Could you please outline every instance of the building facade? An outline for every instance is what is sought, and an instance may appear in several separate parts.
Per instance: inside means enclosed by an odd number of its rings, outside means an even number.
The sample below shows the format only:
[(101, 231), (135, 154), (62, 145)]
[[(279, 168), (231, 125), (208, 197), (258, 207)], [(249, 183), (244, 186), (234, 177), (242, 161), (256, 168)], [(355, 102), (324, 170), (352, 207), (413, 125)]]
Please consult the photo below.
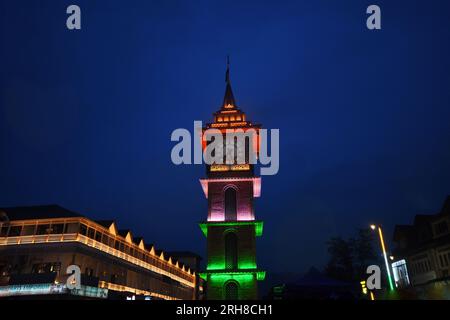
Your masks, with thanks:
[[(169, 300), (182, 299), (194, 299), (198, 297), (196, 275), (193, 270), (161, 251), (155, 249), (154, 245), (145, 243), (144, 239), (133, 236), (130, 230), (119, 230), (114, 221), (94, 221), (74, 212), (54, 205), (50, 206), (20, 207), (0, 209), (0, 297), (41, 295), (50, 296), (59, 294), (101, 298), (120, 299), (127, 298), (165, 299)], [(69, 265), (77, 265), (81, 271), (81, 290), (69, 290), (66, 285), (68, 275), (66, 271)]]
[[(261, 178), (254, 175), (254, 164), (251, 160), (253, 155), (257, 156), (259, 147), (259, 133), (260, 125), (253, 124), (246, 119), (246, 114), (237, 107), (231, 87), (228, 64), (226, 75), (226, 87), (224, 99), (220, 110), (213, 114), (215, 120), (203, 128), (202, 141), (203, 150), (208, 154), (208, 149), (215, 140), (213, 133), (223, 136), (223, 142), (219, 147), (220, 151), (216, 155), (217, 150), (210, 154), (215, 158), (206, 167), (206, 178), (200, 180), (205, 196), (208, 201), (208, 214), (205, 222), (200, 223), (201, 230), (207, 239), (207, 270), (200, 275), (207, 281), (206, 299), (220, 300), (253, 299), (258, 299), (257, 281), (265, 278), (265, 272), (257, 269), (256, 252), (256, 237), (262, 236), (263, 222), (255, 219), (254, 204), (254, 198), (259, 197), (261, 188)], [(240, 131), (241, 136), (230, 139), (227, 133), (236, 129)]]
[[(394, 233), (394, 240), (396, 247), (394, 254), (396, 260), (393, 264), (394, 277), (396, 282), (397, 287), (420, 286), (438, 282), (449, 283), (450, 277), (450, 196), (448, 196), (440, 212), (434, 215), (416, 215), (413, 225), (396, 225)], [(450, 299), (450, 286), (447, 285), (448, 294)]]

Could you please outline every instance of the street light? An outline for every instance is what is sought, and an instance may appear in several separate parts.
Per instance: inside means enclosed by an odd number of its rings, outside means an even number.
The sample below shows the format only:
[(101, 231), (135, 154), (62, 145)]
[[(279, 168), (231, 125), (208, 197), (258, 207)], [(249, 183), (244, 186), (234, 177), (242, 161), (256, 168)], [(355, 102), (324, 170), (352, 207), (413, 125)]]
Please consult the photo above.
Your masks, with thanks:
[(382, 226), (371, 224), (370, 227), (373, 231), (374, 230), (378, 228), (378, 232), (380, 240), (382, 250), (386, 266), (387, 274), (390, 290), (393, 291), (394, 289), (393, 283), (391, 277), (390, 269), (386, 251), (386, 247), (384, 241), (384, 239), (381, 227)]

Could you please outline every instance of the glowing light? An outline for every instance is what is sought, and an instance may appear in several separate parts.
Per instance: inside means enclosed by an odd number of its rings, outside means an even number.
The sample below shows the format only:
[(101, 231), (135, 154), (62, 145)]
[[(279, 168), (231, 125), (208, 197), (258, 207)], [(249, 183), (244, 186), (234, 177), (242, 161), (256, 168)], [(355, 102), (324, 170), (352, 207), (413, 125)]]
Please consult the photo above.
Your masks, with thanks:
[(250, 170), (250, 165), (248, 164), (241, 164), (237, 165), (232, 165), (231, 168), (232, 171), (243, 171)]
[(229, 171), (230, 169), (230, 167), (226, 165), (211, 165), (210, 167), (210, 171), (213, 172), (220, 172)]
[[(84, 245), (95, 248), (95, 249), (124, 260), (128, 262), (139, 266), (157, 273), (165, 275), (173, 279), (190, 287), (195, 287), (195, 276), (192, 274), (170, 264), (165, 260), (160, 258), (159, 260), (162, 264), (161, 268), (153, 264), (130, 255), (122, 251), (118, 250), (100, 242), (78, 233), (71, 234), (56, 234), (36, 235), (12, 237), (0, 237), (0, 246), (17, 245), (28, 244), (32, 243), (34, 244), (56, 242), (78, 242)], [(79, 221), (93, 228), (101, 230), (105, 232), (106, 228), (100, 228), (88, 220), (83, 218), (81, 218), (74, 221)], [(51, 221), (59, 221), (57, 218)], [(136, 248), (140, 248), (136, 245), (132, 246)], [(154, 259), (158, 259), (156, 256)]]
[[(380, 226), (378, 226), (378, 232), (382, 249), (383, 254), (385, 262), (388, 280), (389, 286), (391, 291), (395, 290), (394, 289), (393, 282), (391, 277), (390, 268), (387, 255), (386, 249), (383, 236), (382, 230)], [(372, 230), (375, 230), (376, 226), (374, 225), (372, 225), (370, 226)]]
[(250, 165), (248, 164), (240, 164), (236, 165), (230, 165), (232, 166), (226, 165), (211, 165), (210, 167), (210, 171), (213, 172), (218, 172), (235, 171), (243, 171), (250, 170)]
[(362, 281), (360, 282), (362, 289), (362, 293), (366, 295), (367, 293), (366, 281)]
[(16, 296), (27, 295), (25, 296), (34, 295), (51, 295), (64, 294), (69, 293), (73, 295), (101, 298), (107, 298), (108, 294), (108, 290), (103, 288), (97, 287), (86, 286), (82, 285), (81, 289), (77, 289), (69, 290), (65, 285), (59, 284), (43, 283), (45, 284), (30, 284), (16, 285), (4, 286), (0, 287), (0, 297)]
[(260, 177), (240, 178), (232, 177), (234, 178), (216, 178), (204, 179), (200, 179), (200, 181), (205, 197), (208, 198), (208, 184), (211, 182), (224, 182), (243, 181), (253, 181), (253, 195), (256, 199), (256, 197), (260, 197), (261, 193), (261, 179)]
[(103, 281), (99, 281), (99, 287), (102, 288), (106, 288), (113, 291), (126, 292), (132, 293), (136, 295), (142, 295), (155, 297), (167, 300), (179, 300), (179, 299), (159, 293), (142, 290), (130, 287), (117, 284), (115, 284)]
[(228, 113), (237, 113), (237, 110), (221, 110), (220, 112), (221, 114)]
[(242, 285), (252, 285), (254, 280), (261, 281), (265, 279), (266, 272), (259, 270), (254, 270), (250, 271), (236, 271), (230, 272), (226, 271), (222, 272), (205, 272), (200, 274), (203, 280), (215, 282), (224, 283), (229, 280), (234, 280), (238, 281)]
[(239, 259), (238, 263), (239, 269), (256, 269), (257, 267), (253, 256), (250, 256), (245, 258), (243, 257), (239, 257)]
[(256, 220), (252, 221), (244, 221), (222, 222), (211, 222), (199, 223), (199, 225), (206, 238), (208, 234), (208, 227), (211, 226), (237, 226), (254, 225), (255, 229), (255, 233), (258, 237), (262, 235), (263, 231), (263, 221)]
[(247, 124), (247, 122), (243, 121), (244, 122), (240, 122), (230, 123), (230, 125), (231, 127), (244, 126), (248, 125)]
[[(213, 128), (230, 127), (240, 127), (250, 125), (250, 126), (252, 125), (245, 121), (241, 121), (239, 122), (230, 122), (212, 123), (210, 126)], [(225, 121), (229, 121), (229, 120), (226, 116), (224, 120)]]
[(229, 125), (226, 123), (215, 123), (211, 124), (212, 129), (213, 128), (226, 127)]
[(374, 230), (376, 229), (376, 226), (373, 224), (371, 224), (370, 227), (373, 231)]
[(370, 292), (370, 297), (372, 301), (375, 300), (374, 294), (371, 290)]
[(258, 271), (256, 275), (257, 275), (257, 280), (259, 281), (263, 281), (265, 279), (266, 273), (265, 271)]
[(249, 282), (253, 281), (254, 277), (254, 274), (248, 273), (241, 274), (237, 273), (232, 273), (220, 274), (214, 273), (210, 275), (210, 279), (213, 280), (218, 280), (224, 282), (225, 282), (232, 279), (237, 281), (241, 283), (244, 282)]
[[(254, 260), (253, 256), (244, 257), (240, 256), (239, 258), (238, 265), (238, 270), (241, 271), (248, 271), (246, 272), (252, 271), (257, 269), (257, 266)], [(217, 258), (211, 259), (208, 263), (207, 267), (207, 271), (226, 271), (225, 265), (225, 261), (222, 256)]]

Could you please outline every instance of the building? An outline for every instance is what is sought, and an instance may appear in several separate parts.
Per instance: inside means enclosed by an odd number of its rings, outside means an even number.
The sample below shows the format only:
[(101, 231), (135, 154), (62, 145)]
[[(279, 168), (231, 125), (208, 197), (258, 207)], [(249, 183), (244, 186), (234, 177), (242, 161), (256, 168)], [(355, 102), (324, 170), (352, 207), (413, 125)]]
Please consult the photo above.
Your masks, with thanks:
[(175, 259), (180, 263), (184, 264), (188, 268), (195, 271), (196, 279), (197, 290), (196, 300), (204, 300), (204, 290), (205, 282), (199, 275), (200, 268), (200, 264), (202, 257), (192, 252), (186, 251), (172, 251), (167, 253), (169, 256)]
[[(204, 151), (208, 146), (208, 129), (216, 129), (223, 137), (223, 153), (217, 157), (227, 157), (233, 161), (215, 161), (206, 166), (206, 178), (200, 180), (205, 195), (208, 201), (208, 216), (205, 222), (200, 223), (201, 230), (207, 239), (207, 270), (200, 275), (207, 281), (206, 295), (208, 299), (218, 300), (223, 299), (231, 300), (240, 299), (258, 299), (257, 281), (265, 278), (265, 272), (257, 269), (256, 256), (256, 237), (262, 236), (263, 222), (255, 219), (253, 202), (255, 198), (260, 196), (261, 178), (254, 175), (254, 165), (250, 162), (251, 157), (250, 150), (258, 152), (258, 138), (260, 125), (254, 125), (246, 119), (246, 114), (237, 107), (231, 87), (228, 63), (226, 75), (226, 87), (224, 99), (220, 110), (213, 114), (215, 120), (203, 128), (202, 143)], [(255, 133), (242, 138), (245, 143), (238, 143), (238, 139), (226, 141), (225, 132), (230, 129), (240, 129), (246, 133)], [(245, 161), (237, 161), (243, 157)]]
[(394, 240), (396, 247), (394, 254), (396, 260), (392, 265), (395, 279), (397, 287), (407, 287), (409, 284), (415, 287), (433, 284), (433, 286), (440, 285), (446, 285), (449, 299), (450, 297), (450, 196), (448, 196), (440, 212), (433, 215), (416, 215), (413, 225), (396, 225), (394, 232)]
[[(168, 255), (151, 244), (147, 244), (142, 238), (136, 237), (128, 230), (119, 230), (114, 221), (95, 221), (76, 213), (55, 205), (45, 206), (0, 208), (0, 297), (40, 295), (49, 297), (62, 296), (119, 299), (131, 298), (154, 299), (195, 299), (197, 292), (196, 274), (193, 270)], [(68, 289), (66, 285), (68, 275), (66, 271), (69, 265), (78, 265), (81, 271), (81, 289)]]

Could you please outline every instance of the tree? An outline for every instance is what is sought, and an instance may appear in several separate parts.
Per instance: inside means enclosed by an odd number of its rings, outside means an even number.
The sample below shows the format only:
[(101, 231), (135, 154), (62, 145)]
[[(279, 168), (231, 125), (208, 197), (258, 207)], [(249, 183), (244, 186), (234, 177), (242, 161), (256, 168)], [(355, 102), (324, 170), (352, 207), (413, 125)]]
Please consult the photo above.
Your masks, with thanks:
[(375, 252), (373, 246), (373, 235), (369, 230), (363, 229), (359, 229), (356, 237), (346, 240), (341, 237), (332, 237), (327, 243), (328, 251), (330, 258), (325, 268), (325, 273), (330, 277), (344, 281), (359, 281), (364, 278), (367, 266), (373, 263), (376, 259)]
[(345, 240), (340, 237), (332, 237), (327, 243), (328, 248), (328, 252), (330, 255), (330, 259), (325, 269), (325, 273), (330, 277), (344, 281), (351, 281), (353, 278), (353, 263), (352, 250), (350, 242)]
[(354, 260), (354, 274), (357, 278), (356, 280), (362, 279), (366, 273), (367, 265), (373, 264), (377, 258), (373, 246), (374, 241), (373, 234), (370, 229), (359, 229), (356, 238), (350, 239)]

